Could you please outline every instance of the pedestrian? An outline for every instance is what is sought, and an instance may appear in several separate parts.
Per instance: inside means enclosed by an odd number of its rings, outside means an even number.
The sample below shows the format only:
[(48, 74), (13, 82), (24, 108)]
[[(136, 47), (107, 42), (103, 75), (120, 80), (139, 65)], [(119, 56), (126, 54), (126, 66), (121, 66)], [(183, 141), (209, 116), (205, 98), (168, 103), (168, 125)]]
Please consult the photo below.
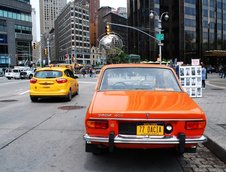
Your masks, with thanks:
[(90, 73), (90, 77), (92, 77), (93, 72), (92, 68), (90, 68), (89, 73)]
[(83, 76), (83, 78), (85, 78), (85, 74), (86, 74), (85, 68), (82, 68), (81, 72)]
[(202, 88), (205, 89), (206, 87), (205, 81), (207, 78), (207, 73), (206, 69), (204, 65), (202, 65)]
[(226, 76), (226, 65), (224, 65), (222, 69), (222, 73), (221, 78), (225, 78)]

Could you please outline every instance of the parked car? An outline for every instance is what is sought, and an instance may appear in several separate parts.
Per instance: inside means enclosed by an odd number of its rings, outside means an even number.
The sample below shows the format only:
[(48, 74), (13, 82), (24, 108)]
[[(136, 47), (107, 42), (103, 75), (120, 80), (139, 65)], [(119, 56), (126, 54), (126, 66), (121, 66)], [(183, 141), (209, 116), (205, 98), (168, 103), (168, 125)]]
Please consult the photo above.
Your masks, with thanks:
[(15, 69), (7, 68), (5, 71), (5, 77), (10, 80), (11, 79), (20, 79), (21, 77), (20, 72), (22, 71), (19, 69)]
[(33, 78), (31, 79), (30, 80), (30, 98), (32, 102), (37, 102), (39, 98), (43, 98), (46, 97), (50, 98), (55, 97), (63, 97), (67, 99), (69, 101), (71, 101), (73, 95), (77, 95), (79, 92), (79, 86), (78, 82), (71, 69), (70, 69), (66, 67), (46, 67), (36, 70), (36, 71)]
[(189, 96), (183, 89), (179, 82), (173, 69), (167, 66), (146, 64), (115, 64), (104, 66), (101, 70), (92, 100), (87, 110), (85, 121), (85, 133), (84, 138), (86, 146), (86, 152), (91, 152), (95, 154), (101, 153), (104, 150), (114, 150), (114, 148), (138, 148), (142, 149), (155, 148), (176, 148), (181, 154), (185, 152), (195, 152), (198, 144), (206, 141), (206, 137), (203, 135), (206, 125), (206, 118), (204, 113), (194, 101)]
[(24, 69), (21, 73), (21, 76), (23, 76), (23, 78), (31, 79), (34, 75), (34, 72), (37, 70), (34, 68), (26, 68), (28, 69)]

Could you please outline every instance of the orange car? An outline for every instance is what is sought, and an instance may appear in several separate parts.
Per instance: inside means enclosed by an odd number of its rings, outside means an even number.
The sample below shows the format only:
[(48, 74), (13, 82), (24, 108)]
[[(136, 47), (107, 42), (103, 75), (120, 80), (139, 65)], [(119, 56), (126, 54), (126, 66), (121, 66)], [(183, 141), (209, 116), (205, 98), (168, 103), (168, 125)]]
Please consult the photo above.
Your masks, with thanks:
[(185, 152), (196, 152), (197, 144), (207, 141), (203, 134), (206, 126), (206, 118), (204, 113), (182, 88), (178, 80), (174, 71), (169, 67), (160, 65), (138, 64), (117, 64), (115, 65), (108, 65), (102, 68), (98, 80), (92, 100), (86, 114), (85, 123), (86, 133), (84, 137), (86, 144), (86, 152), (91, 152), (95, 154), (100, 153), (103, 149), (108, 149), (111, 151), (115, 148), (140, 148), (144, 149), (151, 148), (176, 148), (181, 154)]

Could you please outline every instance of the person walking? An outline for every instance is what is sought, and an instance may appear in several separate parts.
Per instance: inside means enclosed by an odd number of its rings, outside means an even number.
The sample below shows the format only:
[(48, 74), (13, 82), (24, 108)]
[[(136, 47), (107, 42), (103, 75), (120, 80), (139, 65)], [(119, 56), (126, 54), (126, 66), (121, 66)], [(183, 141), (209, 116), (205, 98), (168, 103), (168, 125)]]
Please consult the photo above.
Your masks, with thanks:
[(93, 72), (92, 68), (89, 69), (90, 77), (92, 77)]
[(226, 76), (226, 66), (225, 64), (222, 68), (222, 71), (221, 78), (225, 78)]
[(204, 90), (206, 86), (205, 81), (207, 78), (207, 73), (206, 69), (204, 65), (202, 65), (202, 87)]

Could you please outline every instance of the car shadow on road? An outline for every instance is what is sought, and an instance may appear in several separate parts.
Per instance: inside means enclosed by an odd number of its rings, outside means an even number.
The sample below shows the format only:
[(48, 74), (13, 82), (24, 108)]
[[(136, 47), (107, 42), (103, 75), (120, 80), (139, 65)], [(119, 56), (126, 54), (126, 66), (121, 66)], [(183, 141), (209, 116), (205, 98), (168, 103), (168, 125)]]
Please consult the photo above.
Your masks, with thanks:
[(39, 97), (38, 102), (35, 103), (63, 103), (61, 102), (66, 103), (68, 102), (66, 99), (66, 98), (55, 97), (53, 98), (40, 98)]
[[(89, 170), (94, 171), (149, 171), (175, 171), (180, 172), (178, 171), (183, 171), (177, 159), (179, 155), (173, 150), (157, 149), (151, 150), (137, 150), (126, 149), (124, 150), (117, 150), (112, 153), (105, 153), (101, 155), (98, 155), (88, 154), (87, 159), (85, 166), (85, 167), (89, 172)], [(88, 168), (92, 167), (92, 169)]]

